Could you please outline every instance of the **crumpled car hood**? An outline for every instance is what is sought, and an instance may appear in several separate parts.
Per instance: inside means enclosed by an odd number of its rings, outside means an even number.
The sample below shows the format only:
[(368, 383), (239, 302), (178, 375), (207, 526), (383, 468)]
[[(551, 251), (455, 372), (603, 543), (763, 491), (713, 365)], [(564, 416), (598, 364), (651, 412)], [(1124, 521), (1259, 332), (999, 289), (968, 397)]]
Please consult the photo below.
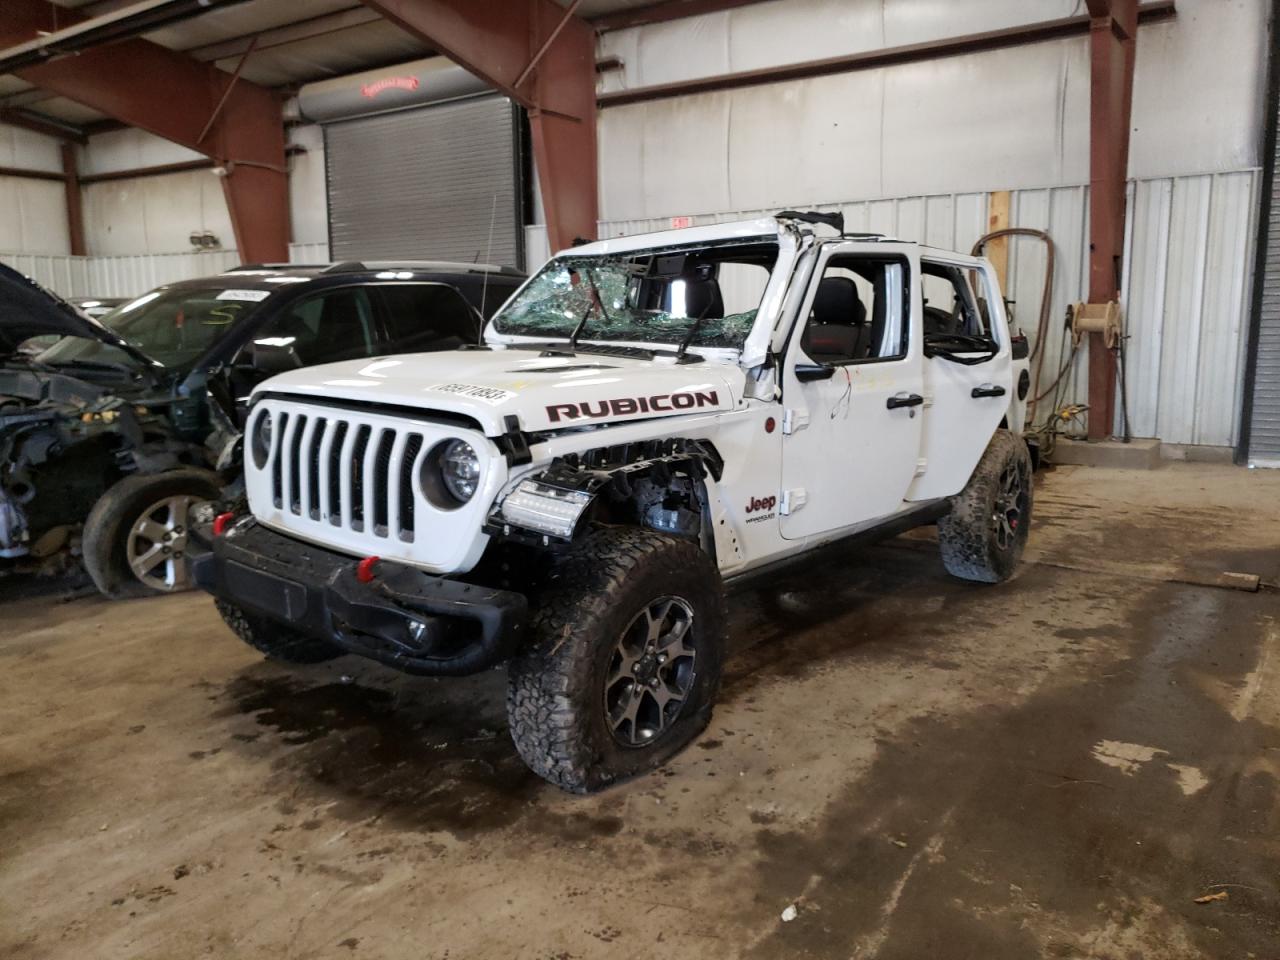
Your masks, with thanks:
[(0, 359), (14, 357), (23, 342), (35, 336), (50, 335), (69, 336), (96, 339), (121, 349), (150, 365), (155, 363), (103, 325), (7, 265), (0, 264)]
[(489, 436), (506, 433), (505, 417), (517, 414), (520, 428), (531, 432), (613, 422), (732, 410), (741, 401), (746, 377), (737, 365), (711, 361), (678, 364), (667, 358), (617, 357), (580, 352), (573, 356), (536, 348), (450, 351), (343, 362), (306, 368), (271, 378), (256, 388), (254, 394), (271, 393), (355, 401), (467, 415), (481, 423)]

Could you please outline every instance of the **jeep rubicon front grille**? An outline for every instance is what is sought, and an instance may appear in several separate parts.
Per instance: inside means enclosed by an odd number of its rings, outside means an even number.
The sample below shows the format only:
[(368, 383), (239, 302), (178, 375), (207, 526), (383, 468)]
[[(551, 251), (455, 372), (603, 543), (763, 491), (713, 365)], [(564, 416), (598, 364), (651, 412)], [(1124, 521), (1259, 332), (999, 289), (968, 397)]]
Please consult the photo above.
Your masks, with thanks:
[[(477, 426), (460, 424), (457, 417), (407, 416), (395, 410), (345, 408), (331, 401), (270, 395), (255, 402), (246, 431), (245, 482), (251, 511), (263, 524), (356, 557), (373, 555), (404, 561), (438, 573), (467, 568), (479, 559), (488, 540), (483, 530), (486, 515), (508, 478), (506, 459)], [(480, 477), (476, 495), (464, 504), (441, 493), (439, 453), (455, 440), (464, 440), (480, 457)]]
[(269, 462), (274, 505), (296, 516), (384, 538), (392, 536), (409, 544), (414, 540), (416, 499), (413, 490), (416, 462), (424, 444), (423, 434), (408, 429), (352, 423), (338, 415), (315, 413), (282, 414), (273, 438), (278, 446)]

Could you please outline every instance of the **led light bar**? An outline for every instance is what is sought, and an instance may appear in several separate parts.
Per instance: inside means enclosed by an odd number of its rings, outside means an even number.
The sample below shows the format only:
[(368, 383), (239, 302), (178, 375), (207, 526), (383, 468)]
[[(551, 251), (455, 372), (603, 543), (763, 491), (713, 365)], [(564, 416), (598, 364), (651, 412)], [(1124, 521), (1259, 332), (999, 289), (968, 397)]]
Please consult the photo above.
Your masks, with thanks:
[(502, 502), (501, 513), (504, 522), (532, 531), (570, 539), (581, 515), (592, 499), (591, 495), (582, 491), (563, 490), (529, 479), (521, 482)]

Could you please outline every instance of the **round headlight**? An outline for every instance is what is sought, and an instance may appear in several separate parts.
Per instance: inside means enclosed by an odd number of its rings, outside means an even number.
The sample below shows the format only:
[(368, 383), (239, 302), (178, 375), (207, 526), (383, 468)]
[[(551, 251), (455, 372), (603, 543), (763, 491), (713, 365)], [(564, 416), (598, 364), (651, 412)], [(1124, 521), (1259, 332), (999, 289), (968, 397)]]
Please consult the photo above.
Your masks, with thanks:
[(461, 440), (452, 440), (444, 448), (440, 461), (441, 479), (447, 491), (461, 503), (466, 503), (473, 497), (477, 489), (480, 471), (479, 458), (470, 444)]
[(256, 468), (260, 470), (265, 468), (270, 453), (273, 434), (273, 426), (272, 417), (269, 411), (264, 410), (256, 420), (251, 437), (251, 448), (253, 460)]

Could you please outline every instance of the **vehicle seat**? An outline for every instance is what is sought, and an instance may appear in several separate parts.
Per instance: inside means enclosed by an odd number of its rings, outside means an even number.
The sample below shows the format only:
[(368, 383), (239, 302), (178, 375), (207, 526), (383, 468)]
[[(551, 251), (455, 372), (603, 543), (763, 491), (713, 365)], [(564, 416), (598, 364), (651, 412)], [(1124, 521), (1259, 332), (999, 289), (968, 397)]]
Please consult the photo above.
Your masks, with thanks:
[(704, 280), (687, 280), (685, 288), (685, 311), (687, 317), (692, 318), (703, 316), (707, 319), (719, 319), (724, 317), (724, 302), (718, 283), (714, 278)]
[(868, 340), (865, 305), (861, 301), (854, 281), (846, 277), (830, 276), (820, 281), (808, 324), (802, 337), (801, 347), (812, 358), (821, 362), (844, 362), (865, 357)]

